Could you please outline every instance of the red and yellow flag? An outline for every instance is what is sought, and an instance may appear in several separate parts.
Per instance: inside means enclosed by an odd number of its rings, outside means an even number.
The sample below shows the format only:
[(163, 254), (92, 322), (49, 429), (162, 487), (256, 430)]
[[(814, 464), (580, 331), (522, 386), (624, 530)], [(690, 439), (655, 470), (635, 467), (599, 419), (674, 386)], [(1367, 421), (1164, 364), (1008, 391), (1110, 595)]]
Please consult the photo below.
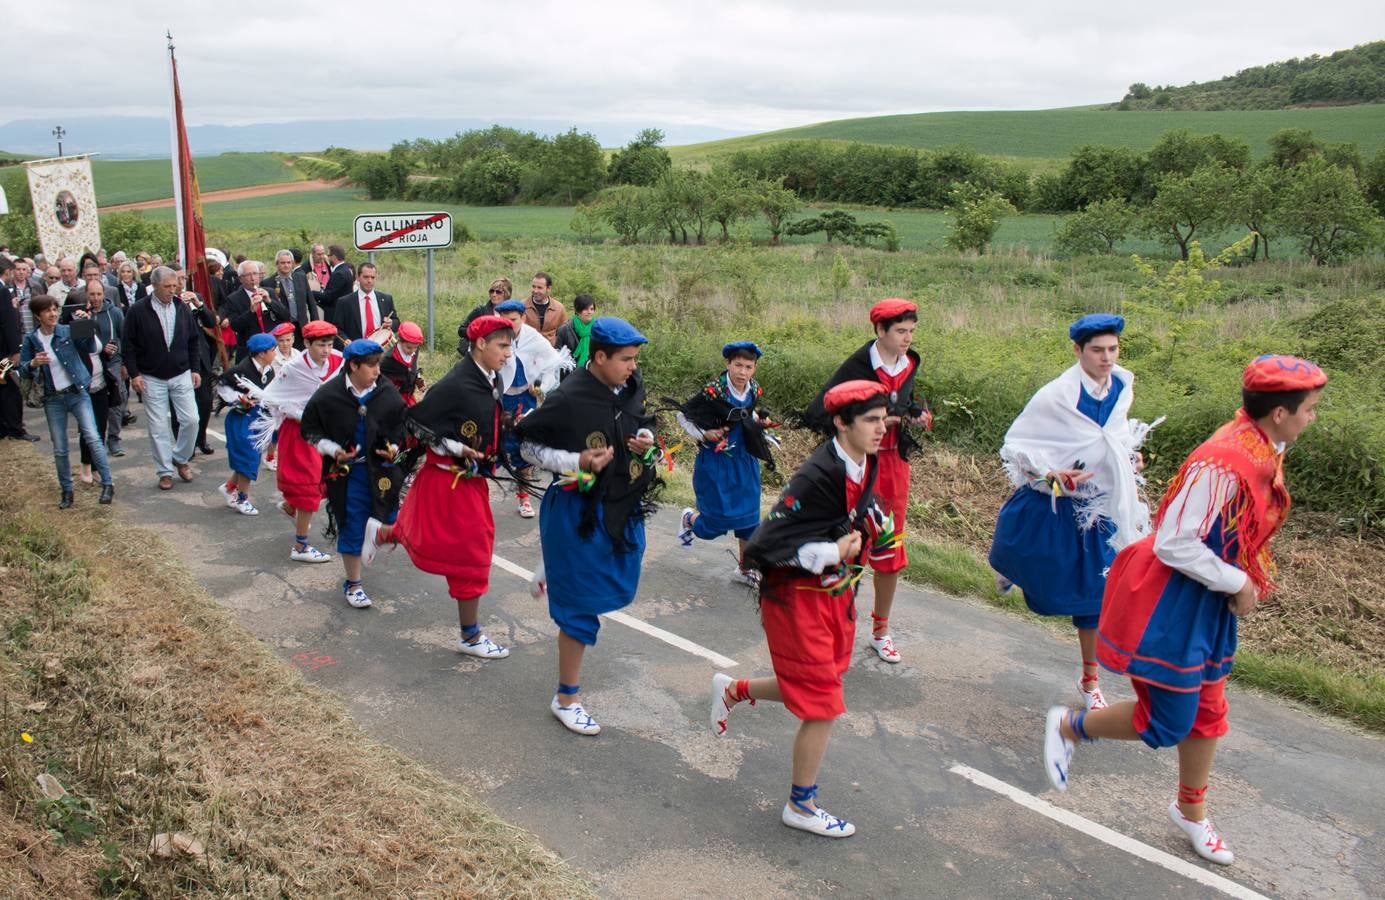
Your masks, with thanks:
[(173, 182), (176, 215), (179, 258), (184, 264), (188, 273), (190, 287), (206, 300), (211, 302), (211, 283), (206, 261), (206, 243), (200, 192), (187, 136), (182, 106), (174, 47), (170, 36), (168, 45), (171, 70), (173, 114), (171, 122)]

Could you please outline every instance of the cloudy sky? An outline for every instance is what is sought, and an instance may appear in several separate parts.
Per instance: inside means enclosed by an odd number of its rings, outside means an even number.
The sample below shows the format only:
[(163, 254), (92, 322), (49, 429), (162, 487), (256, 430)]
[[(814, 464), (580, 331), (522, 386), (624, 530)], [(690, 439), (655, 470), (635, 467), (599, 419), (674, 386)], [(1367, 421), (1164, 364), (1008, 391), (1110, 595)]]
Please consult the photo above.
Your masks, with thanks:
[(21, 0), (6, 7), (4, 95), (0, 119), (120, 113), (162, 115), (167, 109), (168, 84), (163, 31), (172, 28), (177, 47), (186, 113), (190, 124), (231, 124), (307, 118), (431, 116), (559, 119), (701, 124), (749, 132), (861, 115), (957, 109), (1032, 109), (1116, 100), (1135, 81), (1178, 84), (1228, 75), (1239, 68), (1385, 38), (1385, 4), (1378, 0), (1196, 4), (995, 0), (985, 4), (907, 0), (705, 0), (626, 2), (419, 3), (349, 0), (322, 3), (125, 0)]

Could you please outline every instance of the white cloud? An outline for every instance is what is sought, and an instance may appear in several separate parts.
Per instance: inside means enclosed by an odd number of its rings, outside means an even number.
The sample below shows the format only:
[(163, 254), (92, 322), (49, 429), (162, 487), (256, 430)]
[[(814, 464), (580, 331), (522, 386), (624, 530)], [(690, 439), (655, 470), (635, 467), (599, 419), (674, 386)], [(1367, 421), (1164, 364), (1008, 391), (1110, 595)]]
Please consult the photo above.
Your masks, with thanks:
[(1160, 10), (1143, 3), (1041, 3), (997, 0), (985, 5), (871, 0), (846, 5), (839, 0), (559, 3), (425, 5), (356, 0), (304, 5), (256, 0), (221, 5), (141, 0), (114, 5), (94, 0), (68, 0), (54, 5), (26, 3), (9, 12), (4, 115), (9, 118), (120, 113), (163, 114), (169, 101), (163, 29), (175, 32), (187, 119), (194, 124), (359, 116), (534, 118), (701, 124), (756, 131), (849, 116), (950, 109), (1044, 108), (1115, 100), (1132, 81), (1181, 84), (1296, 55), (1325, 53), (1385, 35), (1385, 4), (1326, 0), (1305, 16), (1301, 5), (1275, 0)]

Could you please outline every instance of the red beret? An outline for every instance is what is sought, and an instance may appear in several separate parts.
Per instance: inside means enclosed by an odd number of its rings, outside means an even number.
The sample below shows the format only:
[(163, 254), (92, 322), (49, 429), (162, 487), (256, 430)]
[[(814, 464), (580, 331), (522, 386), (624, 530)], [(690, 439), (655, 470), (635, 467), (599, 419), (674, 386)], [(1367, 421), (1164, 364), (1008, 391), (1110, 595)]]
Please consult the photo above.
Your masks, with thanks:
[(277, 337), (282, 335), (295, 333), (295, 325), (291, 322), (282, 322), (272, 329), (271, 334)]
[(893, 319), (908, 313), (917, 313), (917, 305), (910, 301), (899, 298), (891, 298), (878, 301), (872, 307), (869, 314), (871, 324), (877, 324), (882, 321)]
[(860, 379), (844, 382), (833, 387), (827, 391), (824, 397), (824, 407), (829, 414), (834, 414), (842, 408), (850, 404), (866, 400), (877, 395), (882, 395), (886, 393), (885, 385), (877, 381)]
[(482, 315), (473, 320), (467, 329), (467, 339), (473, 342), (481, 338), (486, 337), (496, 331), (503, 329), (514, 330), (515, 326), (509, 319), (496, 315)]
[(302, 330), (303, 339), (310, 341), (326, 337), (333, 337), (337, 334), (337, 330), (336, 326), (328, 322), (321, 320), (313, 320), (305, 325)]
[(1327, 383), (1327, 375), (1314, 363), (1297, 357), (1282, 355), (1262, 355), (1251, 362), (1243, 372), (1243, 387), (1247, 390), (1258, 392), (1282, 392), (1320, 389)]
[(399, 326), (398, 335), (399, 340), (415, 344), (421, 344), (424, 340), (424, 336), (420, 326), (412, 321), (405, 321)]

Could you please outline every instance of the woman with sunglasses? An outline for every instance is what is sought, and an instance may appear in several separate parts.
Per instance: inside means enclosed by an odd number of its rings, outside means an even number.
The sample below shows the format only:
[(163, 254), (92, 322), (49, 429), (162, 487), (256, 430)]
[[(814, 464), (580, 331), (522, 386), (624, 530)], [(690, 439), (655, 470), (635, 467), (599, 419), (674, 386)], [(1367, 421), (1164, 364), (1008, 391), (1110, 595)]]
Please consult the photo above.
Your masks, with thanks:
[(482, 316), (496, 315), (494, 307), (512, 298), (513, 284), (508, 278), (501, 277), (492, 281), (489, 286), (487, 300), (470, 312), (458, 328), (459, 343), (458, 348), (458, 354), (464, 356), (469, 353), (470, 343), (467, 338), (467, 331), (471, 323), (476, 319)]

